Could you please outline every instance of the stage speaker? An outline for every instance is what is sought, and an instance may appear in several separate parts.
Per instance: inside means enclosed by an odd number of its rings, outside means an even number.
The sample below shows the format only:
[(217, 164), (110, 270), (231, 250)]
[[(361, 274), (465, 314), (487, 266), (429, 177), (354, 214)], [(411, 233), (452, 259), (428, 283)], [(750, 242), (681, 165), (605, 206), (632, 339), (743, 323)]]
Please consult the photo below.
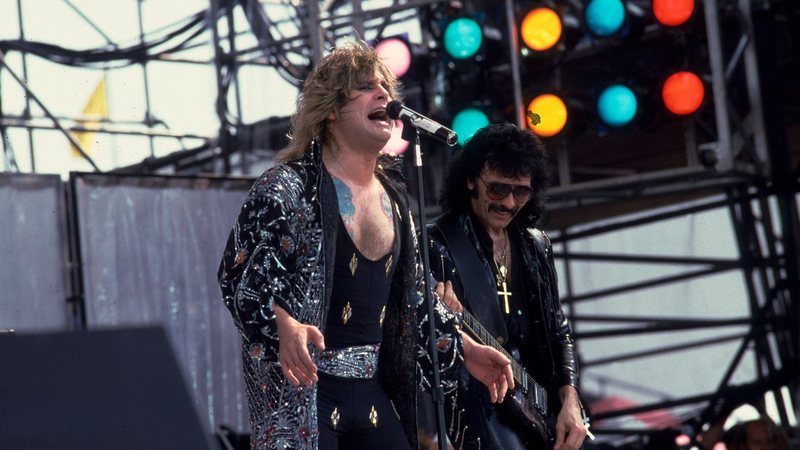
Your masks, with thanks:
[(88, 332), (0, 335), (0, 449), (97, 449), (132, 450), (219, 449), (212, 445), (211, 434), (200, 420), (165, 332), (160, 328), (139, 328)]

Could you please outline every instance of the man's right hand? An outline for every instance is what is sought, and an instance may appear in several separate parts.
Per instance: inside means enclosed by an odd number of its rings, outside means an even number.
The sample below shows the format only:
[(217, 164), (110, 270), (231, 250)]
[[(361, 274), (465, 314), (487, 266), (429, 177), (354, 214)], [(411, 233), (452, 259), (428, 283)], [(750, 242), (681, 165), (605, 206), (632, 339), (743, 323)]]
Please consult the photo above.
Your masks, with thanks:
[(491, 402), (496, 403), (502, 403), (508, 390), (514, 389), (514, 380), (510, 360), (497, 350), (489, 346), (478, 344), (462, 331), (461, 333), (464, 353), (464, 365), (472, 377), (482, 382), (488, 389)]
[(293, 318), (280, 306), (274, 305), (275, 314), (278, 327), (279, 347), (279, 359), (283, 373), (289, 382), (296, 386), (311, 386), (318, 381), (317, 368), (310, 356), (308, 349), (309, 341), (321, 351), (325, 349), (324, 338), (318, 327), (303, 324)]

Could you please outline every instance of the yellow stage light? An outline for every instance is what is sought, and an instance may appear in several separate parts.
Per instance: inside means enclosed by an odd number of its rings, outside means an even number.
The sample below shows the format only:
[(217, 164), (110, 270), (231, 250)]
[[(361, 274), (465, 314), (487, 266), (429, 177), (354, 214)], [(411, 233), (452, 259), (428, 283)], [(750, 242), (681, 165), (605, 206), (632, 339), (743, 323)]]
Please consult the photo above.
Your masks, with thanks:
[(553, 9), (541, 7), (532, 10), (526, 15), (521, 24), (521, 34), (523, 42), (530, 48), (536, 51), (542, 51), (550, 49), (558, 42), (561, 37), (562, 31), (562, 23), (558, 14)]
[(529, 105), (528, 110), (535, 114), (538, 114), (541, 120), (538, 124), (534, 125), (531, 120), (530, 115), (527, 120), (528, 126), (535, 134), (544, 137), (548, 137), (553, 136), (561, 132), (565, 125), (568, 117), (568, 112), (565, 104), (558, 96), (551, 94), (544, 94), (535, 98)]

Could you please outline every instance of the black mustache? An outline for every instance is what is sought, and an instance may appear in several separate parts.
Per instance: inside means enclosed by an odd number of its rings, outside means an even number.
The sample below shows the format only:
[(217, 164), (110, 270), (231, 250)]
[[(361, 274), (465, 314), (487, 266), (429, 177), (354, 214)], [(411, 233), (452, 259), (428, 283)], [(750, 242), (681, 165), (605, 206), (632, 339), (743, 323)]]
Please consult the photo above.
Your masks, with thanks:
[(489, 209), (490, 213), (492, 211), (497, 211), (503, 213), (508, 213), (513, 216), (516, 215), (519, 210), (519, 208), (515, 208), (509, 209), (501, 205), (497, 204), (490, 204)]

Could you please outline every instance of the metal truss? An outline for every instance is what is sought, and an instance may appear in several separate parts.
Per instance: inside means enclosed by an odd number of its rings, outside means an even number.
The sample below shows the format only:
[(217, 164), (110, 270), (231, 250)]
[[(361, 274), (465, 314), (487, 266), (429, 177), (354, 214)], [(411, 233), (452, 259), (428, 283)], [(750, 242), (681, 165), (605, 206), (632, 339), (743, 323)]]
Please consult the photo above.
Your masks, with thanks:
[[(212, 141), (211, 136), (172, 132), (165, 123), (152, 113), (148, 62), (154, 60), (182, 63), (208, 64), (208, 61), (191, 61), (172, 55), (198, 45), (197, 37), (201, 35), (205, 22), (214, 21), (204, 16), (209, 12), (201, 11), (193, 17), (188, 18), (186, 26), (178, 30), (186, 33), (185, 40), (166, 50), (156, 52), (151, 55), (142, 53), (143, 48), (149, 50), (160, 44), (170, 43), (166, 39), (151, 43), (146, 40), (147, 36), (143, 27), (142, 0), (136, 0), (139, 31), (139, 41), (131, 47), (123, 48), (111, 39), (98, 23), (91, 19), (90, 15), (70, 0), (62, 0), (86, 25), (93, 32), (99, 35), (106, 43), (105, 47), (85, 52), (74, 52), (65, 49), (56, 61), (69, 65), (106, 70), (112, 70), (113, 66), (138, 65), (142, 66), (145, 107), (141, 121), (88, 120), (84, 117), (69, 117), (57, 116), (51, 112), (46, 101), (27, 85), (29, 70), (28, 61), (32, 53), (47, 59), (48, 55), (41, 50), (47, 46), (26, 40), (23, 0), (16, 0), (20, 38), (16, 41), (6, 41), (5, 46), (21, 54), (22, 68), (20, 73), (15, 72), (5, 61), (5, 52), (0, 51), (0, 70), (5, 70), (26, 93), (25, 107), (21, 116), (4, 115), (0, 100), (0, 133), (3, 137), (3, 148), (7, 161), (14, 160), (13, 151), (5, 134), (10, 127), (31, 130), (55, 129), (60, 131), (95, 171), (101, 171), (73, 135), (73, 132), (92, 132), (114, 135), (132, 135), (148, 137), (151, 157), (154, 157), (154, 139), (160, 137), (176, 138), (181, 148), (186, 150), (182, 140), (187, 138), (202, 139), (207, 143)], [(33, 172), (37, 170), (33, 138), (29, 137), (30, 158)], [(35, 103), (43, 112), (43, 116), (33, 115), (31, 106)], [(14, 164), (6, 164), (6, 170), (16, 170)], [(181, 38), (180, 33), (170, 36)]]
[[(619, 314), (585, 315), (575, 313), (569, 314), (577, 330), (575, 337), (579, 345), (593, 339), (718, 328), (738, 325), (748, 327), (746, 331), (674, 345), (665, 345), (647, 350), (584, 361), (581, 367), (601, 366), (708, 347), (725, 342), (737, 342), (738, 348), (716, 390), (688, 397), (675, 397), (638, 406), (601, 413), (593, 417), (597, 420), (615, 418), (683, 406), (700, 405), (702, 411), (685, 422), (687, 434), (699, 433), (703, 424), (719, 419), (720, 413), (729, 411), (743, 401), (758, 403), (759, 397), (769, 391), (777, 392), (783, 385), (795, 389), (798, 378), (799, 337), (797, 327), (797, 299), (796, 252), (791, 249), (796, 235), (773, 222), (772, 217), (784, 217), (783, 208), (769, 188), (739, 182), (722, 188), (722, 194), (682, 207), (630, 220), (624, 220), (575, 232), (565, 229), (553, 239), (554, 243), (562, 244), (565, 249), (554, 256), (564, 261), (566, 270), (560, 276), (569, 281), (572, 277), (570, 266), (575, 262), (619, 262), (647, 265), (686, 265), (686, 270), (679, 273), (578, 294), (568, 291), (562, 293), (562, 300), (572, 312), (576, 303), (630, 293), (639, 293), (645, 303), (649, 289), (736, 270), (742, 274), (746, 291), (740, 297), (748, 299), (751, 314), (747, 317), (720, 319), (712, 317), (698, 319), (681, 318), (678, 311), (673, 317), (644, 317)], [(728, 209), (738, 245), (740, 258), (687, 258), (575, 252), (568, 250), (572, 241), (723, 207)], [(751, 350), (757, 369), (756, 379), (746, 384), (732, 384), (732, 376), (743, 362), (746, 352)], [(598, 429), (599, 434), (624, 435), (646, 435), (659, 430), (638, 427), (626, 429)], [(783, 424), (789, 423), (790, 408), (778, 393), (775, 397)], [(579, 331), (588, 323), (615, 324), (597, 331)], [(642, 386), (626, 386), (627, 390), (646, 389)]]
[[(566, 249), (556, 257), (569, 261), (615, 261), (684, 264), (702, 267), (685, 273), (578, 295), (568, 291), (562, 294), (566, 305), (729, 271), (740, 271), (744, 277), (751, 316), (738, 319), (633, 318), (624, 316), (571, 316), (578, 330), (587, 321), (611, 321), (629, 325), (598, 332), (578, 333), (578, 342), (602, 337), (719, 327), (734, 324), (747, 326), (748, 332), (675, 347), (670, 346), (586, 362), (589, 367), (711, 345), (723, 339), (740, 343), (740, 349), (717, 389), (691, 398), (680, 398), (604, 413), (595, 419), (611, 418), (686, 404), (704, 404), (704, 411), (688, 424), (696, 428), (712, 418), (727, 400), (763, 393), (788, 384), (793, 390), (795, 405), (798, 400), (798, 322), (800, 231), (797, 197), (800, 188), (798, 168), (790, 169), (788, 158), (775, 151), (776, 142), (770, 135), (761, 80), (750, 0), (703, 0), (713, 98), (713, 124), (704, 123), (703, 117), (687, 121), (685, 140), (688, 166), (582, 183), (570, 183), (568, 157), (558, 158), (562, 183), (549, 191), (550, 215), (544, 227), (558, 232), (553, 241)], [(284, 119), (263, 124), (265, 128), (249, 127), (241, 123), (241, 93), (236, 79), (242, 64), (268, 65), (298, 83), (326, 49), (344, 35), (380, 36), (387, 23), (407, 17), (442, 0), (395, 1), (391, 7), (365, 10), (361, 1), (324, 0), (268, 2), (253, 0), (210, 0), (208, 16), (217, 80), (216, 112), (221, 122), (217, 137), (208, 137), (203, 145), (158, 158), (153, 157), (117, 172), (153, 172), (171, 166), (184, 173), (196, 171), (250, 174), (251, 164), (270, 155), (257, 154), (241, 141), (242, 134), (267, 130), (267, 147), (276, 148), (288, 124)], [(569, 250), (569, 241), (721, 207), (729, 209), (740, 257), (736, 259), (643, 257), (628, 255), (574, 253)], [(47, 112), (44, 104), (39, 104), (53, 124), (64, 132), (88, 130), (107, 133), (141, 134), (151, 139), (171, 133), (152, 129), (157, 120), (150, 112), (150, 100), (146, 97), (145, 130), (108, 123), (93, 127), (82, 126), (79, 118), (61, 118)], [(677, 206), (668, 211), (575, 232), (572, 227), (587, 220), (611, 217), (631, 211), (644, 211), (655, 205), (683, 204), (688, 199), (702, 199), (689, 207)], [(10, 127), (34, 128), (47, 126), (45, 118), (31, 117), (31, 102), (37, 102), (35, 92), (29, 92), (24, 117), (4, 117), (0, 101), (0, 135)], [(750, 385), (733, 385), (730, 380), (747, 349), (752, 349), (757, 359), (758, 379)], [(725, 59), (720, 19), (732, 16), (741, 26), (734, 52)], [(515, 45), (509, 44), (509, 68), (517, 111), (524, 111)], [(744, 78), (748, 101), (745, 108), (728, 103), (732, 80)], [(250, 28), (237, 31), (232, 18), (236, 7), (243, 9)], [(516, 35), (512, 1), (504, 1), (508, 31)], [(641, 435), (658, 431), (643, 429), (593, 430), (595, 432)], [(286, 7), (289, 18), (273, 19), (267, 11), (276, 4)], [(710, 130), (715, 138), (698, 144), (694, 129)], [(251, 33), (259, 44), (249, 47), (240, 46), (237, 37)], [(17, 75), (20, 80), (27, 78), (26, 56), (23, 52), (23, 73)], [(147, 61), (141, 61), (145, 76), (147, 86)], [(711, 157), (711, 168), (702, 163), (705, 157)], [(778, 407), (785, 420), (786, 404)], [(568, 267), (561, 276), (569, 279), (571, 275)], [(205, 63), (175, 58), (178, 62)], [(288, 23), (293, 32), (282, 32)]]
[[(621, 325), (615, 328), (577, 334), (578, 343), (598, 338), (741, 325), (747, 325), (748, 332), (585, 362), (587, 366), (603, 365), (709, 346), (725, 341), (738, 343), (738, 350), (716, 390), (687, 398), (676, 398), (598, 414), (596, 419), (614, 418), (688, 405), (700, 405), (702, 412), (686, 422), (684, 432), (695, 436), (704, 424), (714, 420), (743, 400), (755, 402), (766, 393), (788, 385), (795, 405), (798, 399), (800, 345), (798, 304), (800, 280), (797, 258), (800, 253), (800, 216), (798, 212), (799, 177), (785, 169), (790, 163), (786, 153), (774, 149), (787, 144), (780, 136), (770, 136), (766, 126), (756, 42), (752, 19), (751, 2), (747, 0), (729, 1), (703, 0), (703, 5), (710, 63), (714, 126), (698, 123), (702, 118), (691, 119), (686, 125), (686, 148), (689, 164), (685, 167), (590, 182), (560, 185), (550, 191), (550, 226), (560, 231), (554, 241), (564, 245), (565, 250), (556, 256), (564, 260), (567, 271), (562, 277), (570, 278), (570, 262), (577, 261), (687, 264), (691, 269), (679, 274), (581, 294), (563, 293), (566, 305), (631, 292), (645, 293), (646, 289), (733, 270), (741, 272), (745, 281), (745, 291), (740, 294), (749, 301), (750, 317), (733, 320), (664, 318), (636, 318), (623, 315), (591, 316), (573, 315), (572, 319), (580, 331), (582, 322), (613, 322)], [(740, 256), (736, 259), (643, 257), (634, 255), (584, 254), (570, 252), (569, 245), (573, 240), (720, 207), (728, 208)], [(573, 232), (573, 224), (625, 213), (710, 197), (688, 206), (675, 206), (670, 211)], [(731, 377), (742, 363), (746, 351), (752, 351), (757, 369), (757, 379), (751, 383), (735, 385)], [(734, 50), (726, 60), (723, 51), (723, 30), (720, 23), (723, 18), (739, 23), (739, 33)], [(734, 79), (743, 80), (747, 95), (746, 107), (731, 105), (729, 94)], [(642, 435), (656, 433), (657, 429), (600, 429), (603, 434)], [(712, 130), (716, 138), (697, 146), (693, 128), (699, 125)], [(790, 408), (779, 394), (774, 396), (783, 424), (789, 423)], [(568, 172), (570, 167), (560, 167), (560, 173)], [(730, 40), (730, 28), (725, 37)]]

